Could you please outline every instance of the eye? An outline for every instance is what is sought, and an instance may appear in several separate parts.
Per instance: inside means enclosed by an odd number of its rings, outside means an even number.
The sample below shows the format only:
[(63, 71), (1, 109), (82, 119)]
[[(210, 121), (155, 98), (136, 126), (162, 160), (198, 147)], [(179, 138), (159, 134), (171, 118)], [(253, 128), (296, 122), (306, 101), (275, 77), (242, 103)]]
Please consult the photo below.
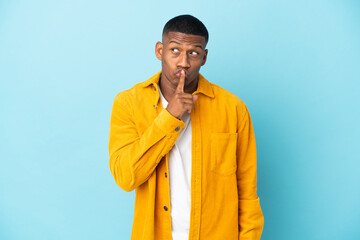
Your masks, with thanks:
[(171, 51), (175, 53), (178, 53), (179, 51), (179, 49), (175, 48), (171, 48)]
[(198, 54), (198, 52), (194, 51), (192, 51), (191, 50), (190, 55), (197, 56)]

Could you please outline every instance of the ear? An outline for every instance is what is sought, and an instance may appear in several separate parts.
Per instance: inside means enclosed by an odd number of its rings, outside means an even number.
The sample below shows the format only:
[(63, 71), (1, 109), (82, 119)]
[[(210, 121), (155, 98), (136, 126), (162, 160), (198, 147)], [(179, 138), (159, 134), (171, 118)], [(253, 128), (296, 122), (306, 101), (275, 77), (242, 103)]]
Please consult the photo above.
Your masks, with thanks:
[(205, 49), (204, 55), (201, 66), (205, 65), (207, 59), (208, 49)]
[(163, 49), (163, 45), (162, 43), (158, 41), (155, 46), (155, 53), (157, 58), (161, 61), (162, 59)]

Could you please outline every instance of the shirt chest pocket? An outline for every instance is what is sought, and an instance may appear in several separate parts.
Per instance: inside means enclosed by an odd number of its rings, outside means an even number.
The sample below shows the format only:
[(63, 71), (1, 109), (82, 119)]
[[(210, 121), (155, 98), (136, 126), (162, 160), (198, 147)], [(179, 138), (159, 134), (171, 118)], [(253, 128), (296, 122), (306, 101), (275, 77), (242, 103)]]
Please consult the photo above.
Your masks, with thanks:
[(236, 171), (237, 167), (236, 159), (237, 141), (237, 133), (211, 133), (211, 157), (210, 167), (213, 172), (224, 175), (228, 175), (232, 174)]

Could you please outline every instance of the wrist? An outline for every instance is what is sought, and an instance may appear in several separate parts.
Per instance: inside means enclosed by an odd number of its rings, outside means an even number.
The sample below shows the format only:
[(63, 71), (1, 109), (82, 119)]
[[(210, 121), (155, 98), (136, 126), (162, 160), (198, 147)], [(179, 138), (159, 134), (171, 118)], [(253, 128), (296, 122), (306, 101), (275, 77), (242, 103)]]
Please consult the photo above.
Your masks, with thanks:
[(166, 109), (171, 115), (179, 120), (181, 120), (181, 115), (180, 117), (170, 111), (169, 110), (167, 107)]

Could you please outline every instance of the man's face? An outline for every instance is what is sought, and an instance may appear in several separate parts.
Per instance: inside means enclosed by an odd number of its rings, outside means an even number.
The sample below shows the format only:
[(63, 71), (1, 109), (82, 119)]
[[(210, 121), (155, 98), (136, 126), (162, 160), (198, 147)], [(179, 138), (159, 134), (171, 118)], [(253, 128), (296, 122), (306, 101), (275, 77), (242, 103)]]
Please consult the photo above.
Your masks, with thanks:
[(194, 84), (197, 84), (197, 80), (200, 67), (204, 65), (206, 61), (207, 53), (205, 38), (201, 36), (188, 34), (177, 32), (170, 32), (163, 36), (163, 43), (158, 42), (156, 45), (156, 56), (162, 63), (162, 79), (167, 80), (175, 89), (179, 81), (181, 70), (185, 70), (185, 88)]

